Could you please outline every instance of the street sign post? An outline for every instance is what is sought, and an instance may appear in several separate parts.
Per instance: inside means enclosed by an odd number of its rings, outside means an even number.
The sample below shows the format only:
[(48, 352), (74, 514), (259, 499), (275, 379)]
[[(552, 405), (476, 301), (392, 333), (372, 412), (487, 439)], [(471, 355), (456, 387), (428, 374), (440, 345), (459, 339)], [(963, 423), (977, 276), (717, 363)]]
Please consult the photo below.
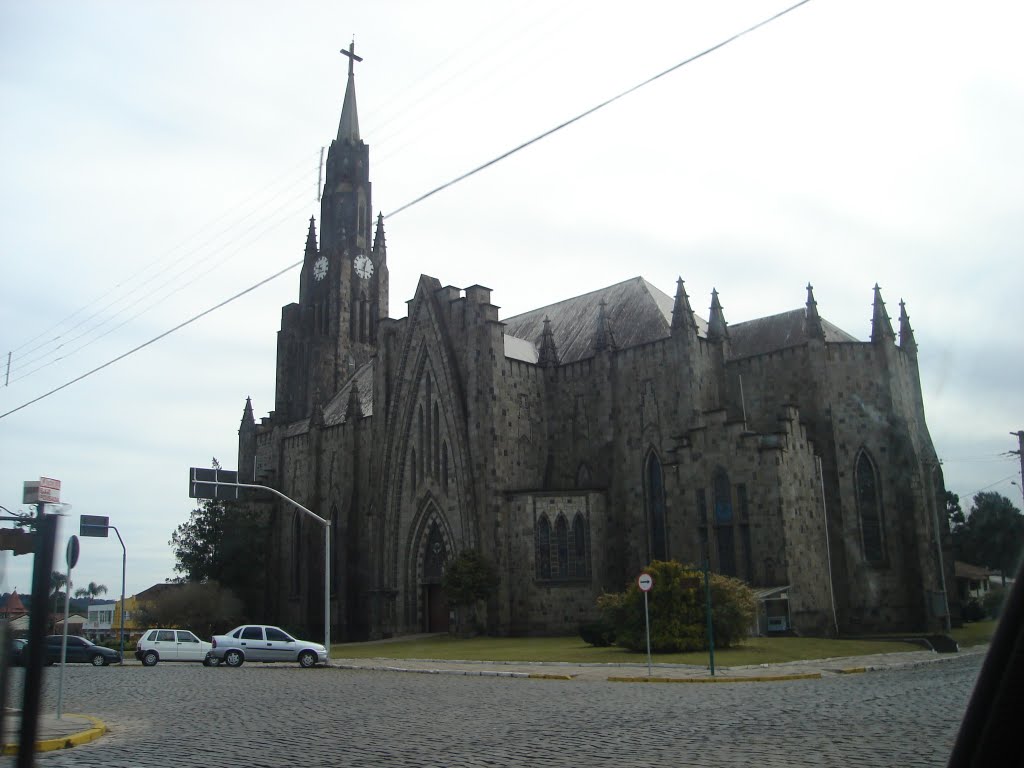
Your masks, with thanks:
[(69, 539), (66, 552), (66, 561), (69, 571), (74, 568), (78, 561), (80, 550), (79, 540), (77, 536), (72, 535)]
[(64, 616), (61, 651), (61, 663), (58, 687), (57, 710), (57, 718), (61, 720), (63, 711), (63, 688), (66, 659), (66, 654), (68, 630), (69, 601), (72, 588), (72, 572), (79, 558), (79, 538), (73, 535), (69, 539), (66, 550), (67, 572), (65, 582)]
[(189, 498), (228, 500), (239, 500), (241, 496), (241, 487), (238, 482), (238, 471), (220, 469), (198, 468), (191, 468), (189, 479)]
[(330, 545), (330, 521), (318, 515), (274, 488), (252, 483), (238, 483), (236, 471), (192, 467), (189, 476), (189, 494), (191, 498), (210, 499), (239, 499), (241, 488), (252, 489), (270, 492), (312, 518), (324, 528), (324, 644), (330, 654), (330, 564), (331, 560)]
[(80, 531), (79, 535), (82, 537), (108, 537), (109, 531), (109, 516), (80, 515)]
[(638, 579), (638, 586), (643, 593), (644, 598), (645, 621), (648, 669), (648, 677), (652, 676), (651, 665), (650, 628), (649, 622), (648, 594), (653, 587), (653, 579), (651, 575), (643, 572)]

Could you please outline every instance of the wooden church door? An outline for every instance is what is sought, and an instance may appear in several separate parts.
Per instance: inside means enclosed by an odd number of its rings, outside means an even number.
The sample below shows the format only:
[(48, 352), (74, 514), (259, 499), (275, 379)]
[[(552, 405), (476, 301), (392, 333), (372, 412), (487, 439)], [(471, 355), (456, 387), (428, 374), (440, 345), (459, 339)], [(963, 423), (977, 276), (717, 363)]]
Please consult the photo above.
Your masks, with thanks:
[(435, 521), (430, 527), (427, 538), (423, 569), (423, 579), (421, 585), (423, 631), (430, 633), (441, 633), (449, 631), (449, 605), (443, 591), (441, 582), (446, 555), (444, 543), (439, 527)]

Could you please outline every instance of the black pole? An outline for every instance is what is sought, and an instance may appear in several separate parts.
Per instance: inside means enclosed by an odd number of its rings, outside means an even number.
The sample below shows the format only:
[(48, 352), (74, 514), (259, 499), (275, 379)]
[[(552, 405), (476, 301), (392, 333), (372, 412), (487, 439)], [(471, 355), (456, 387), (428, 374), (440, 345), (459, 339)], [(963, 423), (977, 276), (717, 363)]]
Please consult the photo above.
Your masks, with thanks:
[(37, 517), (32, 520), (36, 530), (36, 545), (34, 557), (29, 637), (26, 647), (28, 654), (23, 695), (21, 727), (17, 763), (17, 768), (31, 768), (34, 760), (43, 673), (46, 653), (45, 639), (48, 620), (48, 599), (57, 531), (58, 515), (43, 514), (43, 504), (39, 504)]

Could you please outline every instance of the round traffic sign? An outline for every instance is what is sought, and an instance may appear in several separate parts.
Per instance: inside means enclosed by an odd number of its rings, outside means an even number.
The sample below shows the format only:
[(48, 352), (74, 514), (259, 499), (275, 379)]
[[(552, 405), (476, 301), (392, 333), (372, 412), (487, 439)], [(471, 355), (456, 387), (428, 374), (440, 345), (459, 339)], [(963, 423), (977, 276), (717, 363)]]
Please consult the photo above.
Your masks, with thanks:
[(68, 541), (66, 553), (66, 561), (69, 569), (74, 568), (79, 557), (79, 552), (80, 550), (78, 536), (72, 535)]
[(650, 591), (653, 586), (653, 579), (650, 574), (642, 573), (638, 579), (638, 585), (641, 590), (645, 592)]

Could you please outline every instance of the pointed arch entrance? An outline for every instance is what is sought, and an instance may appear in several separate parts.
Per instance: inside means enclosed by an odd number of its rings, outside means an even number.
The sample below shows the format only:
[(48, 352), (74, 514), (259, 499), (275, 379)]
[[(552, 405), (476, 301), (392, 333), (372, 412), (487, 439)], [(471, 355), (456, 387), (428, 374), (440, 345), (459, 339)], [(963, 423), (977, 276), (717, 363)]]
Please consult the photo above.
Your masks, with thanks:
[(442, 584), (445, 565), (452, 555), (451, 535), (447, 524), (435, 503), (431, 499), (424, 508), (411, 551), (413, 559), (409, 572), (414, 575), (416, 605), (414, 615), (419, 632), (441, 633), (449, 631), (449, 603), (443, 592)]

